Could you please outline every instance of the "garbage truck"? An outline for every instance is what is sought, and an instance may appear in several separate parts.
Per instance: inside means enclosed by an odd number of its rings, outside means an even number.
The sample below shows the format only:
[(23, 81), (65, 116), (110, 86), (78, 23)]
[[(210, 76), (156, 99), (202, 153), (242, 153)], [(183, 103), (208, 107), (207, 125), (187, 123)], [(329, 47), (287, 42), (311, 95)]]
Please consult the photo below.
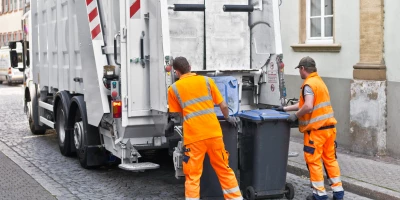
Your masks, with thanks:
[[(159, 163), (140, 162), (141, 150), (169, 149), (171, 154), (181, 139), (181, 120), (171, 117), (168, 111), (167, 90), (177, 79), (172, 68), (174, 57), (183, 56), (189, 60), (193, 72), (213, 78), (225, 76), (234, 77), (238, 101), (230, 101), (230, 96), (222, 92), (230, 108), (230, 115), (235, 115), (240, 111), (278, 106), (286, 103), (286, 95), (279, 15), (279, 0), (98, 0), (30, 0), (25, 5), (22, 20), (23, 40), (19, 41), (23, 46), (24, 94), (24, 110), (27, 115), (30, 129), (33, 134), (43, 134), (50, 129), (56, 129), (60, 153), (65, 156), (76, 155), (83, 169), (104, 165), (112, 155), (120, 159), (119, 167), (124, 170), (137, 171), (149, 170), (159, 168)], [(225, 85), (219, 85), (219, 89), (223, 92)], [(175, 155), (174, 160), (179, 161), (179, 155)], [(175, 167), (179, 171), (179, 162)]]

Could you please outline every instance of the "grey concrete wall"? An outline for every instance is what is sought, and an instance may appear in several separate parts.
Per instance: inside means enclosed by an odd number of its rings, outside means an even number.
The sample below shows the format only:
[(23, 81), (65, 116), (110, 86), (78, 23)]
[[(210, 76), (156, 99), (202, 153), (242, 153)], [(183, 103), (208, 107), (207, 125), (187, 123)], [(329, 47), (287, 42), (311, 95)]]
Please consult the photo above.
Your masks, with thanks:
[(387, 88), (387, 150), (390, 156), (400, 158), (400, 102), (400, 82), (390, 82), (389, 80)]
[[(349, 131), (350, 127), (349, 123), (350, 121), (350, 88), (351, 80), (349, 79), (322, 77), (329, 90), (331, 99), (332, 106), (334, 110), (335, 117), (338, 122), (337, 127), (337, 141), (339, 146), (347, 149), (350, 148), (352, 142), (351, 136)], [(302, 84), (303, 80), (299, 76), (293, 75), (285, 75), (285, 79), (287, 86), (287, 98), (292, 98), (294, 97), (299, 98), (300, 92), (300, 88)], [(303, 134), (298, 132), (298, 129), (292, 129), (292, 137), (301, 138), (303, 137)]]

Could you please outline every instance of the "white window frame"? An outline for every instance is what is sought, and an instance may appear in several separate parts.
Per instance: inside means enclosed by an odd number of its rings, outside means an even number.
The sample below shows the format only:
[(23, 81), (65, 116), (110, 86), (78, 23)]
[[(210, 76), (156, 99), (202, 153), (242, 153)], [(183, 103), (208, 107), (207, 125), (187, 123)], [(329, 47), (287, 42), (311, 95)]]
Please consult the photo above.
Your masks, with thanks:
[[(321, 19), (321, 37), (311, 37), (311, 18), (319, 18), (317, 17), (310, 17), (311, 13), (311, 0), (306, 0), (306, 33), (307, 37), (306, 39), (306, 43), (311, 44), (333, 44), (333, 36), (328, 37), (324, 37), (325, 35), (325, 22), (324, 18), (326, 17), (330, 17), (334, 18), (333, 12), (332, 15), (325, 15), (325, 0), (320, 0), (321, 2), (321, 16), (319, 16)], [(332, 31), (334, 32), (333, 28), (332, 26)], [(334, 0), (333, 0), (333, 4), (334, 2)]]

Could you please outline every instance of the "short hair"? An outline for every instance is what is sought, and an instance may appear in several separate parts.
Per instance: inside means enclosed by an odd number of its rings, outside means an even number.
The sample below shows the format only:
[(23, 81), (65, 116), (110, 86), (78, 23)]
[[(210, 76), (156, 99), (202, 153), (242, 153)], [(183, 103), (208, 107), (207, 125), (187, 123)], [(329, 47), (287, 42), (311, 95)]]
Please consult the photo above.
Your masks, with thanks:
[(184, 57), (176, 57), (173, 61), (173, 69), (180, 72), (182, 74), (184, 74), (190, 72), (190, 65), (186, 58)]
[(305, 71), (309, 73), (317, 72), (317, 68), (315, 67), (304, 67)]

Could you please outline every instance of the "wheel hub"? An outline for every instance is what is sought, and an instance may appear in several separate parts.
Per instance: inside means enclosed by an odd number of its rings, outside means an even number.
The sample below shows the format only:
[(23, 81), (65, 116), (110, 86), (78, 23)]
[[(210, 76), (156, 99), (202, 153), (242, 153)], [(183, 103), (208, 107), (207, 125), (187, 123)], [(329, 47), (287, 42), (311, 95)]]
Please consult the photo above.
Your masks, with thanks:
[(82, 143), (83, 127), (83, 123), (81, 120), (80, 122), (76, 122), (74, 126), (74, 143), (77, 150), (80, 149)]

